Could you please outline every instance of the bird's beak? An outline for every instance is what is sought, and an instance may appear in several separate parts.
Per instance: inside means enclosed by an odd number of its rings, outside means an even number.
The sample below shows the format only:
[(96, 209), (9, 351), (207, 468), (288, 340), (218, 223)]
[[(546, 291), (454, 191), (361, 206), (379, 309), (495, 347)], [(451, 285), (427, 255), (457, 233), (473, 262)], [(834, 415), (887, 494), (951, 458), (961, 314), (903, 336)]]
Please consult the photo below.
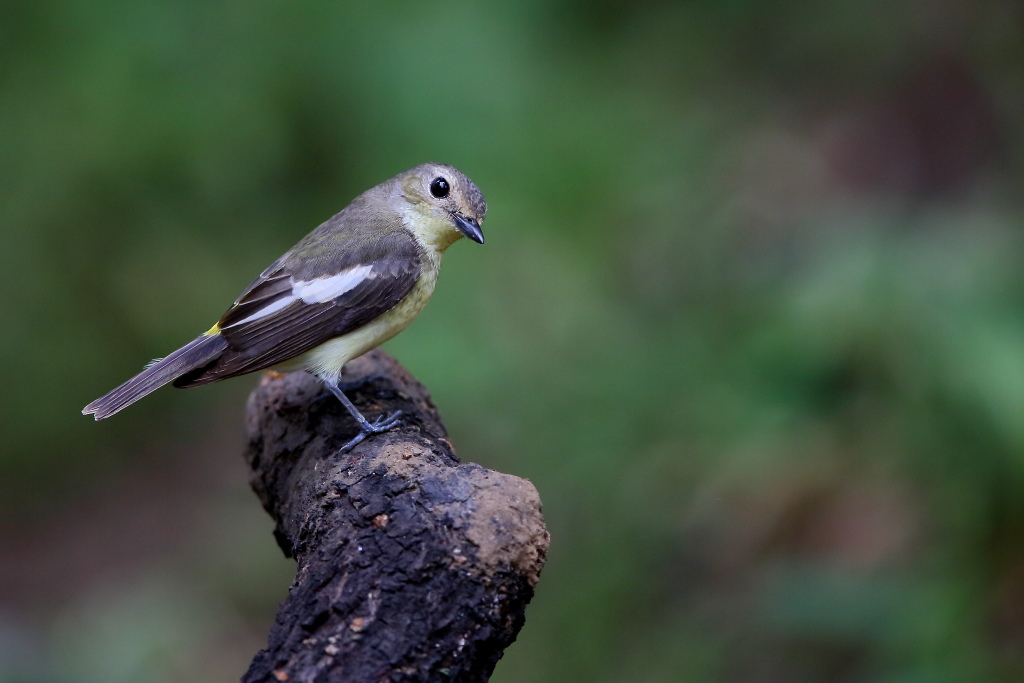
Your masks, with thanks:
[(451, 217), (453, 222), (459, 231), (474, 241), (480, 244), (484, 244), (484, 236), (478, 221), (471, 218), (467, 218), (452, 212)]

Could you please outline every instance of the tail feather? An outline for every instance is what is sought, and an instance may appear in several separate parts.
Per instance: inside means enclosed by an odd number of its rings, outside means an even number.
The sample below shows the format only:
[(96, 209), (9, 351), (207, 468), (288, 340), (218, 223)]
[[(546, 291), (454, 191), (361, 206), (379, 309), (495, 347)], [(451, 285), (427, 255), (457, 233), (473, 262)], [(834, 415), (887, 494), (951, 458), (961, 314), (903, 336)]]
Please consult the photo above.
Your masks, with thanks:
[(101, 420), (116, 413), (164, 385), (192, 370), (202, 367), (217, 358), (227, 347), (227, 342), (218, 334), (208, 336), (204, 334), (166, 357), (148, 365), (142, 372), (103, 396), (95, 400), (83, 409), (83, 414), (93, 414), (96, 420)]

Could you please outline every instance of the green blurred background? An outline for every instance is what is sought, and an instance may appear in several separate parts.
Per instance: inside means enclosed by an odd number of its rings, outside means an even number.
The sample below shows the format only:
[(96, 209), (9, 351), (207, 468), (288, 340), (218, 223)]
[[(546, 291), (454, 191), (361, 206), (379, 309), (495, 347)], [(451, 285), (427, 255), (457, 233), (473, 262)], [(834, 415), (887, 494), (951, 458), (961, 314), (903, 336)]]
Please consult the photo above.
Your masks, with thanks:
[(714, 1), (316, 2), (68, 0), (0, 3), (0, 361), (0, 681), (27, 683), (236, 681), (261, 645), (293, 571), (274, 546), (270, 522), (248, 489), (241, 455), (243, 403), (255, 376), (188, 392), (164, 390), (101, 425), (78, 414), (83, 405), (209, 326), (251, 278), (301, 236), (370, 186), (427, 159), (452, 163), (474, 178), (489, 200), (485, 247), (461, 241), (450, 252), (433, 302), (412, 327), (386, 347), (431, 389), (462, 457), (534, 481), (553, 537), (549, 561), (519, 640), (499, 663), (494, 682), (1024, 681), (1024, 10), (1013, 0)]

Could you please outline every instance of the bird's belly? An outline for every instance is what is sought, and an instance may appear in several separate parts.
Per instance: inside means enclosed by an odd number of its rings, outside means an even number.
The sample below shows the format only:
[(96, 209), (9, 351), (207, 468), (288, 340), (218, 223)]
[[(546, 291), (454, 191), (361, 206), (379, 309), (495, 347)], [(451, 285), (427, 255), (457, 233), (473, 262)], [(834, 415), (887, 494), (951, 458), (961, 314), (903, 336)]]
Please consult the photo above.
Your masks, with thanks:
[(282, 371), (306, 370), (320, 377), (337, 376), (345, 363), (377, 347), (401, 332), (422, 310), (431, 296), (436, 280), (436, 272), (425, 271), (410, 293), (396, 306), (362, 327), (323, 343), (312, 349), (275, 367)]

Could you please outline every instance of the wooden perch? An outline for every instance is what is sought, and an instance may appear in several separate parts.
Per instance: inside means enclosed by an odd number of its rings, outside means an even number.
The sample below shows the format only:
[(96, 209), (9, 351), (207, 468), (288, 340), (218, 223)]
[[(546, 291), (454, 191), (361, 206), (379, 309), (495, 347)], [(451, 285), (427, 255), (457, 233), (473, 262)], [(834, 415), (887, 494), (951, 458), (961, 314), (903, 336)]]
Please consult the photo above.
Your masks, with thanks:
[(515, 640), (542, 568), (549, 541), (537, 492), (529, 481), (458, 461), (427, 391), (386, 353), (375, 351), (348, 364), (344, 381), (376, 378), (347, 394), (371, 421), (384, 412), (403, 411), (401, 427), (369, 438), (347, 455), (336, 451), (356, 433), (357, 425), (333, 397), (320, 400), (324, 387), (308, 374), (267, 375), (250, 397), (247, 412), (251, 485), (277, 524), (275, 535), (285, 554), (297, 560), (297, 574), (269, 636), (268, 647), (256, 656), (243, 682), (487, 681), (505, 648)]

